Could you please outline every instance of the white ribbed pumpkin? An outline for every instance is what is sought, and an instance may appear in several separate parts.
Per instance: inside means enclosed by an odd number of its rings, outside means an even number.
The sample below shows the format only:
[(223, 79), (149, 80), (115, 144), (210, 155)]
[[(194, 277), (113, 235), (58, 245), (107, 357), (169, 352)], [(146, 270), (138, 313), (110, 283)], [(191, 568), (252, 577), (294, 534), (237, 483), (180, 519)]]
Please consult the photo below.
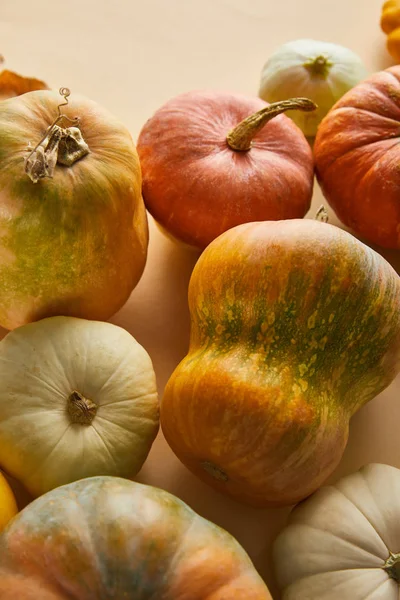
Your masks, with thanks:
[(318, 107), (314, 112), (289, 111), (286, 113), (300, 128), (306, 136), (315, 136), (319, 123), (335, 103), (349, 90), (367, 76), (366, 68), (359, 57), (352, 51), (342, 46), (336, 44), (307, 39), (300, 39), (283, 44), (272, 54), (263, 67), (259, 91), (260, 97), (270, 103), (295, 97), (304, 96), (314, 101)]
[(0, 343), (0, 466), (19, 481), (36, 497), (55, 487), (86, 477), (97, 475), (113, 475), (130, 478), (136, 475), (146, 458), (159, 427), (158, 404), (155, 375), (149, 355), (126, 330), (109, 323), (92, 321), (70, 317), (52, 317), (14, 329)]
[(290, 517), (288, 525), (277, 538), (274, 548), (274, 561), (279, 583), (283, 590), (282, 600), (399, 600), (400, 593), (400, 470), (387, 465), (370, 464), (356, 473), (343, 478), (333, 486), (325, 486), (295, 508)]

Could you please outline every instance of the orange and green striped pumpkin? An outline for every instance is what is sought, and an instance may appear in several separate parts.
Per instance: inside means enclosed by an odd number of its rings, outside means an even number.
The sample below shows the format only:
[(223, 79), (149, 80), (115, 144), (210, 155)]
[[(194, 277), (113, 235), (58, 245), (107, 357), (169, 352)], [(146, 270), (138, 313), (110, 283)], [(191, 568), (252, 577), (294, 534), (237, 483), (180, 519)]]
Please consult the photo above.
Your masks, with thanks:
[(339, 463), (348, 438), (349, 420), (354, 413), (389, 384), (400, 369), (400, 281), (395, 271), (380, 255), (343, 230), (323, 222), (296, 219), (288, 221), (251, 223), (238, 226), (223, 234), (206, 249), (195, 266), (189, 286), (189, 303), (191, 315), (191, 335), (189, 352), (169, 379), (161, 405), (161, 423), (165, 437), (176, 454), (189, 469), (215, 488), (246, 503), (258, 506), (292, 504), (306, 497), (323, 483)]
[(44, 90), (30, 92), (0, 102), (0, 326), (10, 329), (41, 318), (57, 315), (73, 316), (105, 321), (124, 304), (142, 274), (147, 256), (148, 232), (147, 219), (141, 195), (141, 173), (138, 157), (130, 134), (120, 122), (97, 104), (85, 98), (72, 95), (69, 103), (60, 109), (71, 120), (61, 119), (60, 124), (64, 130), (74, 124), (74, 118), (79, 117), (78, 127), (90, 152), (70, 166), (57, 163), (52, 177), (41, 178), (35, 184), (25, 170), (26, 159), (57, 117), (63, 98), (55, 91)]
[(253, 566), (248, 556), (239, 544), (230, 534), (198, 515), (179, 499), (163, 490), (118, 478), (103, 476), (84, 479), (55, 489), (42, 496), (26, 507), (9, 525), (0, 537), (0, 596), (1, 600), (199, 600), (272, 600), (267, 588)]

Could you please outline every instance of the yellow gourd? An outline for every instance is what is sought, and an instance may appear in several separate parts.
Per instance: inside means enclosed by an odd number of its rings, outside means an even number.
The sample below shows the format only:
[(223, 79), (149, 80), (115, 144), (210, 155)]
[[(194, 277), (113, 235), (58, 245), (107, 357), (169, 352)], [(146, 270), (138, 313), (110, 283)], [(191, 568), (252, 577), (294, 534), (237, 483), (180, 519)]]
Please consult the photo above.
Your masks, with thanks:
[(381, 18), (381, 29), (387, 36), (387, 48), (390, 54), (396, 61), (400, 63), (400, 0), (388, 0), (383, 4)]
[(0, 473), (0, 532), (2, 531), (13, 516), (17, 514), (18, 510), (15, 498), (11, 489), (5, 477)]

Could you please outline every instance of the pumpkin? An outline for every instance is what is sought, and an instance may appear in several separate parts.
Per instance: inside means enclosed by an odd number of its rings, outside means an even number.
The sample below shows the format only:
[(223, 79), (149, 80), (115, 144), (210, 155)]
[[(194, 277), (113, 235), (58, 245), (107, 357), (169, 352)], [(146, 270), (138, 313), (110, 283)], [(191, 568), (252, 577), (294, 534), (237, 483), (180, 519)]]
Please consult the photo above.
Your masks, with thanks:
[[(0, 73), (0, 100), (20, 95), (31, 91), (38, 90), (49, 89), (47, 85), (44, 81), (34, 78), (26, 77), (4, 68)], [(0, 55), (0, 64), (3, 64), (4, 58)]]
[(82, 600), (110, 598), (132, 600), (247, 600), (272, 600), (265, 585), (255, 570), (247, 554), (230, 534), (198, 515), (179, 499), (163, 490), (118, 478), (105, 476), (86, 479), (58, 488), (36, 500), (22, 511), (0, 538), (0, 596), (2, 600), (70, 600)]
[(155, 376), (151, 360), (147, 353), (127, 331), (113, 324), (68, 317), (52, 317), (18, 328), (7, 334), (0, 344), (0, 465), (35, 497), (55, 487), (85, 477), (101, 475), (135, 476), (145, 460), (159, 428), (159, 411)]
[(400, 62), (400, 5), (399, 0), (387, 0), (382, 7), (381, 19), (380, 23), (382, 31), (387, 35), (387, 49), (391, 56), (398, 62)]
[(317, 176), (324, 195), (342, 222), (367, 241), (389, 248), (400, 248), (400, 206), (398, 200), (400, 189), (400, 180), (397, 164), (399, 155), (398, 140), (400, 133), (400, 67), (394, 67), (375, 74), (344, 95), (323, 120), (318, 130), (314, 147)]
[[(124, 304), (141, 275), (146, 261), (148, 238), (147, 219), (141, 195), (141, 174), (137, 154), (129, 132), (110, 114), (94, 102), (80, 96), (72, 97), (67, 105), (56, 91), (32, 91), (0, 102), (0, 187), (1, 191), (0, 234), (0, 326), (11, 329), (42, 318), (57, 315), (106, 320)], [(62, 90), (65, 98), (69, 90)]]
[(309, 209), (313, 186), (313, 158), (308, 142), (300, 130), (282, 113), (290, 109), (315, 110), (315, 104), (306, 99), (292, 99), (270, 105), (259, 99), (230, 93), (195, 91), (179, 95), (166, 103), (150, 118), (141, 130), (137, 144), (143, 175), (143, 195), (146, 207), (158, 224), (174, 238), (191, 246), (203, 249), (216, 237), (231, 227), (249, 221), (287, 219), (304, 216)]
[(314, 101), (318, 106), (317, 110), (310, 112), (302, 112), (296, 111), (287, 113), (300, 128), (306, 136), (315, 137), (319, 123), (338, 99), (346, 92), (367, 76), (366, 68), (360, 58), (348, 48), (335, 44), (309, 39), (299, 39), (284, 44), (278, 47), (268, 59), (262, 70), (259, 92), (260, 97), (269, 102), (273, 102), (289, 98), (295, 93), (300, 93)]
[(2, 531), (10, 520), (17, 514), (18, 510), (17, 504), (13, 493), (6, 479), (2, 473), (0, 473), (0, 531)]
[(400, 370), (400, 280), (395, 271), (381, 256), (338, 227), (311, 219), (243, 224), (219, 236), (201, 255), (192, 273), (189, 288), (191, 331), (189, 352), (169, 378), (161, 404), (161, 427), (171, 448), (190, 470), (216, 489), (248, 504), (261, 507), (293, 504), (309, 495), (325, 481), (340, 461), (348, 438), (349, 420), (354, 413), (389, 384)]
[(287, 525), (275, 542), (273, 556), (278, 579), (283, 591), (282, 600), (398, 600), (400, 577), (400, 512), (399, 508), (400, 492), (400, 471), (393, 467), (381, 464), (370, 464), (339, 480), (336, 484), (324, 487), (294, 509)]

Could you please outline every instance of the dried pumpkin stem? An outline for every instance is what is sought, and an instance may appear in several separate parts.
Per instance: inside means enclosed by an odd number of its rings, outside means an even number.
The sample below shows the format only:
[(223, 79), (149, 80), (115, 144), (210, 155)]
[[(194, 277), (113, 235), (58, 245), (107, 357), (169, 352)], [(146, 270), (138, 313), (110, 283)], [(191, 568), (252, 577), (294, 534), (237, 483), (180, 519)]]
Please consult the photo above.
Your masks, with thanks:
[(89, 399), (85, 397), (78, 391), (74, 390), (69, 396), (67, 402), (67, 410), (72, 423), (86, 425), (90, 425), (95, 417), (98, 408), (96, 404)]
[(273, 103), (248, 117), (236, 126), (227, 136), (226, 140), (228, 145), (232, 150), (244, 152), (250, 150), (253, 138), (267, 123), (275, 117), (289, 110), (299, 110), (307, 112), (315, 110), (317, 106), (314, 102), (306, 98), (293, 98)]
[(400, 583), (400, 554), (394, 554), (390, 552), (390, 556), (386, 561), (383, 568), (391, 578)]
[(317, 211), (315, 215), (315, 220), (326, 223), (329, 221), (329, 216), (327, 211), (324, 205), (321, 205)]
[[(78, 116), (72, 119), (61, 113), (61, 107), (67, 106), (70, 93), (69, 88), (60, 88), (59, 92), (64, 98), (65, 102), (58, 104), (58, 115), (51, 125), (50, 125), (41, 139), (29, 153), (25, 160), (25, 171), (33, 183), (37, 183), (41, 179), (45, 177), (52, 178), (56, 164), (61, 164), (68, 167), (72, 166), (75, 162), (89, 153), (89, 148), (82, 136), (78, 127), (79, 121)], [(73, 126), (64, 129), (58, 125), (63, 120), (69, 121)]]

